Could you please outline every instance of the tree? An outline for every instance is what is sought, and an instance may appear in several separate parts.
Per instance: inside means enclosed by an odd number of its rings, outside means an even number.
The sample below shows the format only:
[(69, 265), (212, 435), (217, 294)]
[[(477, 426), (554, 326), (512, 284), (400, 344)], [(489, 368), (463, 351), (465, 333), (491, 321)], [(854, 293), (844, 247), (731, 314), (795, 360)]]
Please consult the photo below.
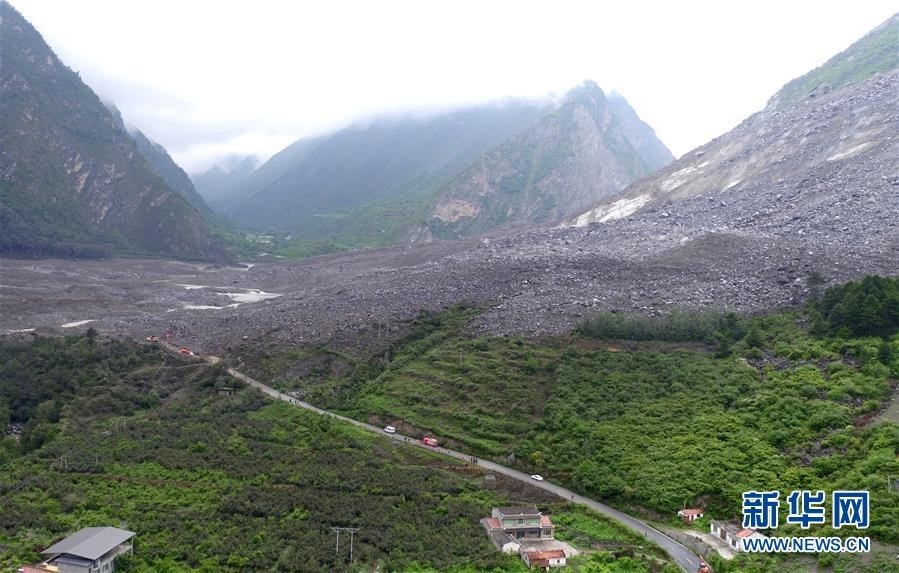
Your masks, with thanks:
[[(883, 364), (887, 366), (891, 366), (893, 359), (893, 353), (892, 349), (888, 340), (885, 339), (881, 341), (880, 347), (878, 353), (878, 360)], [(0, 414), (0, 420), (2, 420), (2, 414)]]

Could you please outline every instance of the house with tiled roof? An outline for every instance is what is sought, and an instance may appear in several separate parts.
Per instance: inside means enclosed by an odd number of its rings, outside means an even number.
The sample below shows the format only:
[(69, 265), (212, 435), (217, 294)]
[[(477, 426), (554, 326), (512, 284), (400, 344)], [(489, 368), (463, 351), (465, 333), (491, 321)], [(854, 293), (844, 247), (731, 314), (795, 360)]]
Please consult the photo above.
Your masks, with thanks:
[(564, 550), (549, 550), (547, 551), (531, 551), (523, 552), (522, 557), (523, 561), (528, 567), (546, 570), (555, 567), (561, 567), (565, 566), (567, 562)]
[(555, 527), (549, 517), (544, 515), (534, 506), (518, 506), (514, 507), (500, 507), (492, 509), (492, 517), (482, 521), (485, 527), (489, 526), (488, 531), (499, 528), (517, 540), (530, 540), (553, 539)]
[(733, 550), (740, 552), (745, 550), (743, 544), (746, 539), (765, 539), (765, 536), (753, 529), (745, 528), (735, 523), (712, 521), (710, 528), (711, 534), (719, 538)]
[[(555, 567), (560, 557), (554, 553), (552, 557), (541, 557), (536, 554), (556, 551), (559, 545), (554, 539), (555, 526), (549, 516), (544, 515), (534, 506), (494, 507), (491, 516), (480, 520), (490, 539), (499, 550), (506, 554), (519, 554), (526, 563), (528, 563), (527, 553), (535, 553), (534, 559), (541, 562), (545, 558), (546, 563), (539, 567)], [(564, 563), (565, 551), (560, 551)]]
[(678, 511), (677, 515), (682, 518), (685, 522), (689, 523), (697, 519), (701, 518), (704, 514), (704, 510), (699, 508), (685, 508)]

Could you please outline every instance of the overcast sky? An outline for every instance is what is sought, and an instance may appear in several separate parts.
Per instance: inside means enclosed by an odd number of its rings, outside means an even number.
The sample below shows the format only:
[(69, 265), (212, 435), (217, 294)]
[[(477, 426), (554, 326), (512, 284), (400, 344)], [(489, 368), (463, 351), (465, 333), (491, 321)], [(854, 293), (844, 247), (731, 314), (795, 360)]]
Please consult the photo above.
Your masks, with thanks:
[(36, 27), (64, 62), (77, 71), (100, 96), (115, 103), (129, 122), (163, 145), (188, 172), (197, 172), (228, 153), (270, 155), (299, 137), (323, 133), (378, 113), (443, 109), (508, 96), (537, 96), (563, 92), (586, 79), (620, 92), (677, 156), (729, 130), (763, 105), (786, 82), (825, 61), (889, 17), (896, 8), (895, 0), (837, 1), (662, 2), (476, 1), (295, 1), (107, 0), (13, 0), (13, 4)]

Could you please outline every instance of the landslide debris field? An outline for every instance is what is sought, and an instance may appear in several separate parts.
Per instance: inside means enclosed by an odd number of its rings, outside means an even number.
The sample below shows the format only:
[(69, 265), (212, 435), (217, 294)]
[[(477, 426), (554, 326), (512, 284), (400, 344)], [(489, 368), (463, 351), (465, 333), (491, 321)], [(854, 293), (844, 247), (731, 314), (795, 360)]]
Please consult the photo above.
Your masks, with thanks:
[(200, 351), (222, 353), (244, 339), (267, 338), (278, 344), (329, 344), (335, 348), (359, 349), (402, 336), (406, 322), (425, 310), (440, 310), (462, 302), (486, 309), (468, 325), (472, 333), (539, 335), (564, 333), (585, 316), (605, 309), (658, 314), (674, 309), (722, 308), (749, 312), (798, 304), (808, 293), (809, 277), (818, 272), (830, 284), (872, 274), (899, 275), (899, 253), (895, 227), (878, 247), (817, 241), (808, 234), (802, 240), (745, 233), (699, 232), (637, 219), (577, 228), (537, 230), (486, 239), (340, 254), (299, 261), (283, 261), (225, 268), (160, 260), (3, 260), (0, 264), (0, 332), (6, 335), (78, 331), (93, 327), (102, 332), (133, 337), (171, 333), (171, 340)]
[[(548, 228), (498, 233), (481, 238), (338, 254), (300, 261), (283, 260), (231, 268), (157, 260), (0, 260), (0, 333), (28, 336), (29, 329), (63, 331), (93, 327), (102, 332), (139, 337), (170, 332), (172, 340), (200, 351), (224, 353), (242, 340), (266, 339), (276, 344), (328, 344), (337, 349), (373, 349), (404, 334), (406, 322), (425, 310), (437, 311), (462, 302), (485, 309), (467, 325), (472, 333), (539, 335), (564, 333), (585, 316), (605, 309), (658, 314), (674, 309), (768, 310), (803, 302), (811, 286), (823, 287), (870, 274), (899, 275), (899, 166), (894, 135), (899, 122), (898, 71), (779, 110), (768, 110), (750, 117), (740, 126), (624, 191), (619, 202), (641, 197), (639, 212), (618, 221), (591, 213), (600, 222), (578, 228)], [(824, 285), (810, 285), (809, 278), (821, 276)]]

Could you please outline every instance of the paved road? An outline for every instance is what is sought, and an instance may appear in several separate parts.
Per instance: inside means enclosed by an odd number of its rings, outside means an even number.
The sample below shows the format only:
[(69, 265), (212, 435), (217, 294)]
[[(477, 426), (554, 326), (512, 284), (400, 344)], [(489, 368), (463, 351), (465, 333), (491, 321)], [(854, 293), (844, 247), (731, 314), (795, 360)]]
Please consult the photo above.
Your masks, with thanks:
[[(228, 374), (274, 398), (317, 413), (337, 419), (408, 445), (431, 451), (477, 465), (481, 467), (553, 493), (571, 502), (586, 506), (628, 527), (659, 545), (683, 571), (690, 573), (697, 571), (700, 563), (697, 555), (673, 539), (636, 518), (565, 488), (546, 481), (535, 481), (527, 474), (511, 468), (461, 452), (441, 447), (424, 446), (418, 439), (400, 434), (385, 434), (382, 428), (330, 412), (281, 392), (250, 377), (232, 368), (227, 368)], [(203, 359), (212, 364), (219, 362), (219, 357), (203, 355)], [(161, 342), (169, 350), (178, 354), (179, 349), (170, 344)]]

